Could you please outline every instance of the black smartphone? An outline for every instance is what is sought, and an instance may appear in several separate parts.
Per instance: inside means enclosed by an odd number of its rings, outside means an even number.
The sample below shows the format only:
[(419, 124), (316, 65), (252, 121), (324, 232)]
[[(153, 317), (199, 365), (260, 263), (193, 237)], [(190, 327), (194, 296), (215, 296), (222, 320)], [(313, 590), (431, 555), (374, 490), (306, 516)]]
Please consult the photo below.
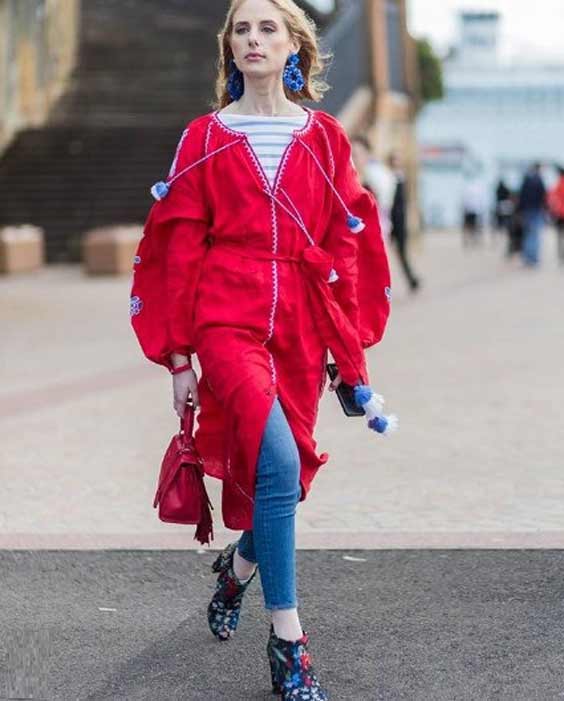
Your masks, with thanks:
[[(356, 404), (354, 396), (354, 389), (352, 386), (341, 381), (335, 392), (343, 409), (344, 413), (348, 416), (364, 416), (365, 412), (364, 409)], [(337, 377), (339, 371), (335, 363), (327, 363), (327, 371), (330, 379), (333, 380)]]

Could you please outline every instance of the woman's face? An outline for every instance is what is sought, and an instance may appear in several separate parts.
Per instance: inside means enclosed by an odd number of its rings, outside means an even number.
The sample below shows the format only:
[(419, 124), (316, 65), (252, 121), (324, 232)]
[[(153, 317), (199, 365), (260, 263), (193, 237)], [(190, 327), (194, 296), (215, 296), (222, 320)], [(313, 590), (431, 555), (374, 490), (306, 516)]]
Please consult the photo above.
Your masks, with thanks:
[(299, 47), (292, 39), (286, 26), (282, 13), (267, 0), (246, 0), (235, 13), (233, 19), (233, 28), (230, 38), (230, 43), (236, 65), (243, 74), (254, 77), (264, 77), (270, 75), (281, 75), (290, 54), (298, 51)]

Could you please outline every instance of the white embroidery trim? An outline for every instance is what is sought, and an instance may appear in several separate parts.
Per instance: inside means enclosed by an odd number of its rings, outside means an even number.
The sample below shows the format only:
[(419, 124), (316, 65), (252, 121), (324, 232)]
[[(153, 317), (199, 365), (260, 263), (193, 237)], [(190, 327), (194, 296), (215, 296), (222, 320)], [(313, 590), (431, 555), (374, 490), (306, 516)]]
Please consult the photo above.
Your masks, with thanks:
[(206, 132), (205, 142), (204, 149), (204, 154), (207, 155), (209, 148), (209, 143), (211, 134), (211, 130), (213, 123), (212, 119), (211, 121), (210, 119)]
[(168, 175), (168, 179), (172, 178), (175, 174), (178, 160), (183, 143), (188, 134), (190, 129), (186, 128), (183, 132), (181, 136), (175, 152), (175, 155)]

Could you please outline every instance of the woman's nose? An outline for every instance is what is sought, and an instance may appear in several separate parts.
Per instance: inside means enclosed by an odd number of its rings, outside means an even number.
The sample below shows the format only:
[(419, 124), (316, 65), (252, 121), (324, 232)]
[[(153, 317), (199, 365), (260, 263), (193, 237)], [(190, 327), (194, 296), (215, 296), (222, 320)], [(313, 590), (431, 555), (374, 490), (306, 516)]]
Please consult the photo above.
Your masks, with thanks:
[(250, 46), (255, 47), (257, 46), (258, 42), (258, 33), (256, 29), (251, 29), (248, 36), (248, 41)]

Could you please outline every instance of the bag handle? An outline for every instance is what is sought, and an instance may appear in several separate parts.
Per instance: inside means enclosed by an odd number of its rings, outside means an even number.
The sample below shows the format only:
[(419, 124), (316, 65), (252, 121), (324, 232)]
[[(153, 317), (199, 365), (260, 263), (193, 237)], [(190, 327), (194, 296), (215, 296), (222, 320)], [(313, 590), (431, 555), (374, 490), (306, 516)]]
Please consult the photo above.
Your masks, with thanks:
[(184, 433), (187, 439), (191, 439), (193, 435), (194, 421), (195, 413), (193, 405), (191, 399), (187, 402), (185, 410), (184, 417), (180, 419), (180, 433)]

